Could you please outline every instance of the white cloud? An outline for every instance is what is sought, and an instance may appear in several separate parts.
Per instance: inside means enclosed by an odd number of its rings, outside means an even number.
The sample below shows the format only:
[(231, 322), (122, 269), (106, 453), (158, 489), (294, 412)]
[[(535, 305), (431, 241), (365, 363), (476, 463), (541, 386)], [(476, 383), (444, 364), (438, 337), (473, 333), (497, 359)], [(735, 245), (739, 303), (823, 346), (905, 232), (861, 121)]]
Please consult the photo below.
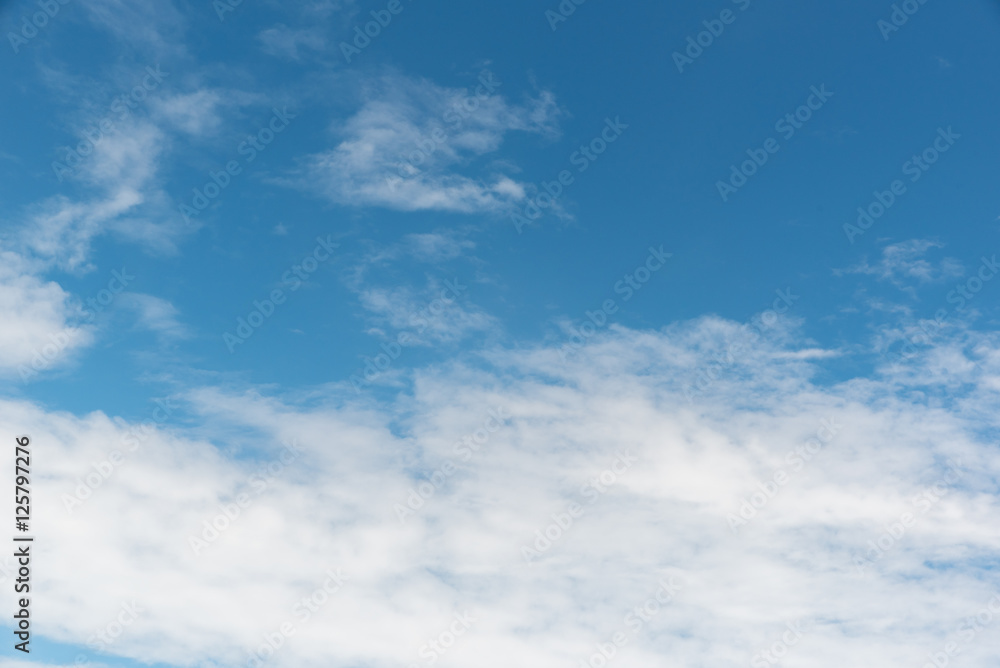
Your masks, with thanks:
[(172, 303), (164, 299), (147, 294), (135, 293), (124, 293), (119, 298), (121, 305), (134, 311), (137, 317), (137, 326), (158, 333), (169, 338), (186, 338), (189, 334), (187, 328), (178, 319), (179, 312)]
[[(412, 390), (393, 400), (357, 399), (349, 385), (326, 388), (322, 404), (297, 405), (279, 397), (206, 388), (187, 393), (188, 430), (156, 428), (129, 453), (128, 423), (98, 413), (77, 417), (18, 402), (0, 401), (0, 427), (10, 434), (30, 433), (38, 449), (34, 496), (40, 598), (48, 609), (37, 631), (62, 642), (85, 642), (94, 625), (134, 598), (145, 610), (111, 650), (116, 654), (180, 665), (246, 665), (247, 651), (294, 617), (294, 604), (323, 584), (326, 570), (340, 568), (351, 579), (267, 661), (275, 667), (425, 665), (419, 648), (446, 630), (457, 612), (469, 611), (476, 621), (445, 655), (452, 665), (580, 665), (618, 630), (630, 636), (618, 659), (634, 666), (749, 664), (755, 653), (776, 641), (788, 622), (801, 622), (802, 638), (787, 657), (788, 665), (923, 665), (1000, 587), (991, 564), (1000, 545), (996, 486), (1000, 470), (995, 441), (1000, 340), (981, 336), (983, 368), (951, 367), (963, 382), (943, 400), (923, 377), (921, 390), (901, 378), (816, 385), (814, 362), (786, 353), (803, 347), (793, 329), (787, 345), (763, 342), (736, 373), (723, 373), (700, 398), (687, 402), (681, 386), (713, 352), (692, 342), (736, 334), (740, 325), (717, 320), (683, 324), (660, 332), (606, 331), (566, 363), (554, 348), (500, 350), (413, 373)], [(187, 537), (245, 492), (252, 500), (200, 557), (194, 556)], [(116, 447), (127, 459), (69, 516), (61, 501)], [(851, 562), (907, 511), (920, 517), (862, 576)], [(632, 634), (625, 618), (671, 576), (683, 585), (674, 600)], [(735, 536), (726, 520), (780, 468), (790, 476)], [(574, 501), (585, 510), (533, 565), (526, 564), (520, 549), (565, 516)], [(402, 525), (394, 507), (449, 460), (457, 467)], [(293, 440), (303, 452), (257, 493), (249, 476)], [(951, 459), (960, 461), (963, 476), (924, 514), (910, 500), (941, 479)], [(990, 631), (963, 646), (963, 666), (992, 666), (1000, 637)], [(840, 427), (798, 471), (787, 455), (815, 438), (825, 420)], [(625, 449), (639, 458), (613, 480), (599, 477)], [(491, 434), (481, 430), (498, 407), (510, 420)], [(480, 448), (465, 461), (454, 449), (467, 434)]]
[(359, 292), (359, 300), (362, 306), (372, 314), (377, 324), (409, 333), (414, 345), (429, 345), (456, 342), (473, 333), (499, 330), (500, 322), (468, 301), (464, 292), (469, 287), (455, 278), (443, 281), (430, 280), (426, 289), (418, 291), (405, 287), (383, 288), (365, 288)]
[[(176, 238), (188, 232), (157, 178), (161, 157), (169, 141), (168, 135), (148, 120), (132, 117), (118, 122), (113, 132), (96, 134), (88, 152), (68, 160), (61, 155), (63, 174), (90, 194), (73, 199), (59, 194), (28, 206), (14, 217), (6, 244), (4, 269), (0, 272), (0, 295), (9, 327), (0, 336), (0, 374), (16, 372), (23, 378), (63, 365), (72, 358), (72, 353), (93, 343), (95, 331), (91, 322), (79, 327), (80, 306), (56, 283), (42, 278), (55, 269), (83, 274), (94, 269), (90, 259), (95, 239), (108, 235), (143, 245), (146, 250), (161, 253), (174, 252)], [(170, 323), (170, 313), (161, 305), (148, 300), (138, 305), (143, 325), (176, 333), (183, 331)]]
[[(417, 261), (437, 265), (461, 258), (467, 258), (467, 253), (475, 248), (474, 242), (460, 238), (457, 232), (442, 231), (404, 235), (399, 242), (369, 253), (353, 266), (347, 278), (347, 285), (357, 296), (360, 304), (368, 313), (368, 319), (372, 326), (368, 332), (395, 340), (399, 332), (406, 332), (412, 345), (428, 346), (443, 343), (454, 343), (478, 332), (494, 332), (502, 330), (500, 322), (477, 306), (468, 297), (469, 286), (464, 278), (428, 278), (423, 288), (397, 284), (386, 286), (386, 276), (402, 258), (411, 258)], [(372, 277), (378, 277), (379, 285), (373, 284)]]
[(35, 376), (37, 372), (60, 366), (70, 360), (73, 352), (91, 343), (93, 339), (92, 328), (84, 326), (78, 321), (79, 307), (70, 296), (57, 283), (44, 280), (35, 274), (32, 266), (20, 256), (11, 252), (1, 252), (0, 257), (0, 310), (3, 314), (4, 324), (0, 329), (0, 375), (18, 374), (24, 379)]
[(223, 95), (220, 91), (208, 89), (202, 89), (191, 92), (164, 96), (154, 104), (154, 113), (161, 117), (168, 123), (189, 134), (196, 135), (206, 135), (217, 131), (221, 124), (221, 118), (219, 114), (219, 107), (223, 102)]
[(465, 250), (470, 250), (475, 247), (475, 243), (467, 240), (459, 240), (447, 234), (437, 233), (407, 234), (403, 239), (403, 243), (407, 248), (411, 255), (422, 262), (434, 263), (446, 260), (454, 259), (461, 256)]
[(454, 231), (436, 231), (429, 233), (417, 233), (404, 235), (399, 242), (371, 254), (354, 270), (359, 277), (374, 268), (396, 260), (402, 257), (409, 257), (421, 262), (435, 264), (462, 257), (466, 252), (474, 249), (476, 245), (473, 241), (458, 238)]
[(559, 112), (553, 96), (546, 91), (522, 105), (509, 104), (499, 92), (503, 84), (487, 73), (480, 80), (489, 82), (491, 91), (477, 83), (470, 91), (440, 87), (430, 82), (386, 75), (372, 87), (362, 108), (336, 130), (342, 139), (334, 149), (308, 157), (301, 183), (338, 203), (360, 206), (379, 206), (406, 211), (435, 210), (471, 213), (499, 211), (524, 197), (524, 186), (500, 171), (499, 165), (483, 170), (479, 177), (461, 173), (477, 158), (497, 151), (508, 133), (516, 131), (556, 137)]
[(122, 124), (117, 132), (102, 138), (72, 176), (99, 194), (88, 200), (73, 200), (61, 195), (50, 198), (29, 208), (22, 222), (18, 238), (25, 251), (62, 269), (73, 271), (90, 269), (89, 257), (92, 240), (109, 232), (123, 239), (141, 243), (151, 250), (170, 252), (175, 249), (174, 240), (186, 231), (180, 218), (156, 180), (160, 157), (167, 141), (165, 134), (156, 126), (146, 121), (133, 121)]
[(272, 27), (261, 31), (258, 36), (265, 53), (297, 61), (301, 56), (300, 51), (307, 49), (314, 51), (322, 51), (325, 47), (326, 41), (323, 35), (323, 31), (318, 27), (294, 29), (280, 23)]
[(171, 1), (158, 0), (154, 2), (135, 0), (91, 0), (83, 5), (93, 23), (109, 31), (119, 40), (136, 49), (150, 52), (161, 57), (185, 55), (186, 51), (183, 41), (186, 20)]
[(916, 281), (923, 284), (944, 281), (961, 276), (963, 272), (963, 266), (957, 259), (949, 257), (942, 258), (936, 265), (924, 258), (931, 249), (943, 248), (945, 244), (928, 240), (915, 239), (904, 242), (889, 245), (883, 248), (881, 260), (873, 266), (865, 262), (846, 270), (837, 270), (836, 274), (851, 273), (873, 275), (882, 280), (887, 280), (900, 287), (904, 287), (909, 282)]

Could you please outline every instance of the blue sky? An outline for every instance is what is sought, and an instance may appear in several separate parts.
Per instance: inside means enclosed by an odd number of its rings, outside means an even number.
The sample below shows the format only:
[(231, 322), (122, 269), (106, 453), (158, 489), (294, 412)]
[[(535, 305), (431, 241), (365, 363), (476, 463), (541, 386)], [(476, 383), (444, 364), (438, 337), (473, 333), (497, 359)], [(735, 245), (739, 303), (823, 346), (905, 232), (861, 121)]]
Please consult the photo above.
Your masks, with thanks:
[[(97, 665), (245, 666), (249, 649), (335, 566), (352, 573), (354, 585), (269, 660), (270, 665), (425, 665), (420, 644), (468, 606), (484, 618), (441, 662), (482, 665), (495, 657), (578, 665), (613, 629), (618, 610), (643, 601), (664, 577), (684, 580), (683, 594), (629, 646), (631, 665), (663, 665), (670, 655), (720, 665), (752, 663), (786, 624), (801, 619), (809, 630), (788, 665), (842, 665), (844, 647), (879, 662), (925, 662), (994, 589), (995, 532), (984, 519), (995, 506), (998, 363), (996, 146), (998, 3), (768, 3), (746, 0), (681, 3), (433, 3), (347, 0), (241, 3), (53, 0), (37, 31), (23, 26), (44, 8), (29, 2), (0, 3), (5, 104), (0, 107), (2, 421), (8, 434), (30, 434), (39, 444), (35, 498), (41, 554), (34, 663), (61, 667), (82, 651)], [(577, 482), (603, 470), (626, 445), (641, 451), (640, 463), (606, 494), (563, 554), (533, 568), (519, 561), (520, 544), (581, 495)], [(749, 538), (726, 524), (730, 510), (776, 470), (788, 450), (814, 436), (822, 418), (845, 423), (825, 464), (792, 484)], [(967, 471), (893, 553), (845, 584), (833, 574), (902, 513), (910, 498), (945, 475), (953, 458)], [(455, 458), (452, 444), (480, 429), (498, 407), (512, 414), (460, 473), (446, 473), (416, 520), (399, 521), (393, 505)], [(758, 583), (798, 581), (811, 592), (843, 592), (844, 608), (741, 586), (727, 603), (716, 588), (735, 571)], [(225, 532), (206, 557), (187, 538), (249, 488), (240, 531)], [(86, 647), (94, 625), (134, 598), (150, 610), (102, 653)], [(78, 510), (66, 507), (65, 496), (117, 447), (127, 459)], [(252, 472), (278, 458), (288, 442), (303, 449), (256, 493)], [(984, 665), (995, 643), (980, 634), (963, 650), (965, 665)], [(180, 611), (181, 594), (212, 603), (188, 619)], [(94, 537), (104, 537), (92, 561), (72, 561)], [(797, 550), (823, 556), (815, 573), (798, 561)], [(547, 572), (552, 581), (538, 601), (529, 594)], [(2, 665), (19, 666), (20, 653), (4, 646)]]

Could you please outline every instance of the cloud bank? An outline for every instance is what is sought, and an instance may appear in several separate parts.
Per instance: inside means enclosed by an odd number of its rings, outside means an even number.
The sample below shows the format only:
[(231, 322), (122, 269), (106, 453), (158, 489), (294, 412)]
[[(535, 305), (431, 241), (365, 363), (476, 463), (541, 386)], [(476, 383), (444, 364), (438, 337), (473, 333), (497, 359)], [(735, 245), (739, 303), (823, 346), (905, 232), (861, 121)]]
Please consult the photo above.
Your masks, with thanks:
[(341, 383), (318, 389), (307, 403), (246, 388), (204, 387), (160, 403), (144, 426), (99, 413), (76, 417), (24, 402), (0, 401), (0, 421), (7, 432), (32, 435), (35, 450), (38, 595), (48, 606), (37, 630), (62, 642), (92, 643), (126, 604), (142, 610), (106, 650), (114, 654), (181, 665), (253, 665), (255, 655), (273, 666), (550, 665), (599, 665), (602, 648), (630, 666), (767, 664), (780, 653), (788, 665), (924, 665), (950, 642), (959, 643), (965, 665), (986, 665), (999, 646), (990, 624), (967, 625), (1000, 589), (993, 567), (1000, 542), (996, 486), (1000, 465), (995, 441), (1000, 355), (997, 338), (979, 334), (979, 364), (951, 365), (950, 377), (932, 374), (940, 356), (967, 357), (951, 338), (908, 360), (913, 377), (881, 369), (871, 378), (824, 385), (815, 382), (821, 359), (791, 323), (779, 323), (698, 395), (686, 398), (683, 385), (713, 362), (714, 343), (740, 336), (738, 324), (709, 317), (654, 332), (613, 327), (565, 360), (556, 347), (515, 350), (495, 348), (411, 373), (409, 389), (390, 399), (360, 398)]

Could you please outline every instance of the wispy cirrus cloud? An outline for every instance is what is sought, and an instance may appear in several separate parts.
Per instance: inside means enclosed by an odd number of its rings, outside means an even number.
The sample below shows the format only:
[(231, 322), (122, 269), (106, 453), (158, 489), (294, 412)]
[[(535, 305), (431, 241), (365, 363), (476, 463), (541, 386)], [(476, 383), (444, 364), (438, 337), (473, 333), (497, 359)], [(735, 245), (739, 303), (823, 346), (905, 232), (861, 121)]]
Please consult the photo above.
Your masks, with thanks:
[(157, 177), (161, 156), (168, 138), (158, 126), (143, 120), (135, 120), (122, 126), (118, 132), (102, 138), (93, 148), (93, 152), (72, 176), (95, 195), (73, 199), (63, 195), (57, 195), (29, 207), (21, 221), (17, 239), (26, 251), (63, 269), (71, 271), (87, 269), (92, 241), (99, 236), (110, 233), (127, 240), (142, 243), (152, 250), (171, 253), (175, 248), (175, 239), (187, 233), (175, 212)]
[(944, 248), (944, 244), (936, 241), (921, 239), (915, 239), (888, 245), (883, 248), (881, 259), (873, 265), (865, 261), (853, 267), (835, 271), (836, 275), (849, 274), (861, 274), (875, 276), (880, 280), (888, 281), (900, 287), (914, 283), (926, 284), (944, 281), (961, 276), (963, 272), (962, 262), (953, 257), (944, 257), (935, 263), (926, 257), (931, 250)]
[(324, 34), (324, 30), (318, 27), (300, 28), (293, 28), (280, 23), (259, 33), (258, 38), (265, 53), (295, 61), (299, 61), (304, 51), (320, 52), (325, 49), (327, 42)]
[(154, 332), (168, 339), (181, 339), (190, 336), (188, 328), (180, 322), (178, 309), (170, 302), (164, 299), (151, 295), (139, 293), (125, 293), (120, 298), (120, 304), (125, 308), (130, 310), (135, 314), (137, 327)]
[[(74, 358), (73, 353), (93, 344), (99, 332), (93, 321), (82, 318), (80, 300), (69, 295), (55, 280), (59, 271), (79, 275), (93, 271), (94, 243), (105, 237), (136, 244), (150, 254), (176, 253), (178, 241), (193, 231), (183, 225), (165, 188), (163, 168), (178, 132), (199, 133), (218, 123), (218, 95), (207, 89), (185, 95), (159, 90), (169, 73), (156, 68), (115, 70), (81, 101), (65, 125), (86, 140), (57, 150), (53, 167), (70, 194), (52, 194), (8, 214), (3, 246), (7, 261), (0, 281), (7, 318), (14, 328), (6, 338), (0, 367), (5, 374), (16, 370), (22, 375), (57, 368)], [(176, 336), (184, 330), (171, 321), (173, 307), (160, 298), (136, 295), (132, 301), (139, 325)], [(53, 93), (76, 100), (84, 80), (50, 70)], [(137, 75), (145, 98), (130, 107), (120, 100), (121, 82), (136, 83)], [(117, 305), (125, 306), (130, 296)]]
[[(469, 279), (462, 277), (467, 271), (440, 273), (444, 267), (458, 260), (472, 260), (476, 244), (455, 231), (406, 234), (396, 243), (370, 251), (353, 264), (346, 275), (346, 284), (357, 296), (359, 305), (365, 310), (370, 333), (386, 336), (388, 330), (407, 331), (414, 345), (426, 346), (445, 343), (456, 343), (475, 333), (498, 332), (502, 329), (500, 321), (477, 305), (470, 295)], [(409, 278), (401, 278), (395, 265), (406, 264), (406, 260), (436, 267), (435, 276), (425, 276), (423, 285), (415, 283)], [(395, 277), (394, 281), (387, 281), (387, 273)]]
[(442, 343), (454, 343), (474, 333), (500, 330), (500, 321), (467, 299), (465, 292), (469, 287), (457, 279), (429, 280), (426, 288), (418, 289), (406, 287), (368, 287), (359, 292), (359, 303), (366, 310), (378, 331), (386, 328), (394, 330), (408, 330), (412, 332), (413, 345), (430, 345)]
[(187, 19), (171, 0), (152, 2), (140, 0), (93, 0), (82, 5), (92, 23), (110, 32), (114, 37), (138, 51), (162, 57), (184, 57), (188, 50), (183, 40)]

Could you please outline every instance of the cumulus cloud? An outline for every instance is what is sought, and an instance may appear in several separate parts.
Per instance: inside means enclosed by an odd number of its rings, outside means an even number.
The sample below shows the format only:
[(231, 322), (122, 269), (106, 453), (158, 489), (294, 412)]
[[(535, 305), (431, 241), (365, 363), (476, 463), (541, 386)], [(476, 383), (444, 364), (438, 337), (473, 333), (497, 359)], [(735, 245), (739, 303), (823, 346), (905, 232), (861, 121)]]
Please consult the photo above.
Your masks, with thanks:
[(4, 325), (0, 330), (0, 374), (7, 375), (18, 373), (22, 379), (33, 377), (40, 371), (60, 366), (70, 360), (74, 351), (91, 344), (94, 331), (80, 322), (80, 308), (73, 298), (55, 282), (45, 280), (36, 275), (33, 266), (20, 255), (8, 251), (0, 253), (0, 310), (3, 314)]
[[(786, 661), (810, 666), (921, 665), (957, 636), (964, 619), (982, 610), (1000, 586), (992, 567), (1000, 541), (996, 487), (1000, 466), (995, 443), (1000, 339), (980, 334), (981, 367), (951, 367), (956, 386), (939, 376), (882, 376), (822, 384), (814, 380), (824, 355), (812, 352), (792, 325), (780, 336), (766, 337), (697, 397), (685, 397), (684, 382), (713, 359), (711, 347), (693, 342), (738, 336), (739, 324), (716, 320), (680, 324), (658, 332), (610, 328), (567, 360), (553, 347), (494, 350), (411, 373), (409, 389), (394, 398), (357, 397), (348, 385), (329, 386), (305, 404), (282, 396), (206, 386), (163, 403), (145, 427), (99, 413), (78, 417), (22, 402), (0, 401), (0, 424), (9, 434), (29, 433), (38, 448), (36, 492), (38, 596), (48, 606), (37, 631), (62, 642), (83, 642), (127, 600), (144, 610), (110, 650), (113, 654), (180, 665), (242, 665), (284, 624), (295, 631), (266, 662), (273, 666), (428, 665), (433, 639), (453, 665), (580, 665), (619, 632), (628, 639), (617, 660), (636, 666), (748, 664), (793, 625), (800, 633)], [(962, 645), (965, 665), (987, 666), (1000, 648), (996, 633), (979, 633)], [(125, 461), (106, 473), (111, 450), (119, 450)], [(675, 589), (669, 603), (655, 603), (665, 584)], [(316, 610), (305, 616), (302, 599), (315, 596)], [(183, 409), (186, 427), (165, 427)], [(918, 367), (934, 365), (929, 356), (910, 361)]]
[(339, 203), (360, 206), (378, 206), (405, 211), (434, 210), (470, 213), (498, 211), (524, 197), (524, 187), (496, 166), (481, 168), (476, 176), (463, 173), (475, 159), (498, 151), (508, 133), (517, 131), (551, 137), (558, 134), (559, 109), (552, 94), (545, 91), (521, 104), (511, 104), (499, 93), (503, 83), (487, 72), (468, 90), (441, 87), (428, 81), (395, 75), (382, 77), (371, 87), (360, 110), (335, 129), (341, 140), (336, 148), (308, 157), (299, 183)]

